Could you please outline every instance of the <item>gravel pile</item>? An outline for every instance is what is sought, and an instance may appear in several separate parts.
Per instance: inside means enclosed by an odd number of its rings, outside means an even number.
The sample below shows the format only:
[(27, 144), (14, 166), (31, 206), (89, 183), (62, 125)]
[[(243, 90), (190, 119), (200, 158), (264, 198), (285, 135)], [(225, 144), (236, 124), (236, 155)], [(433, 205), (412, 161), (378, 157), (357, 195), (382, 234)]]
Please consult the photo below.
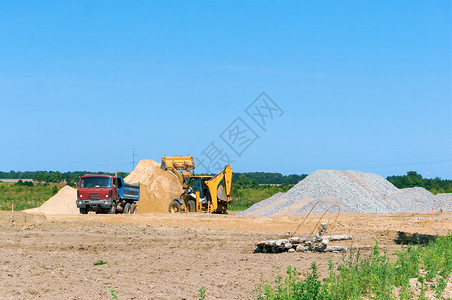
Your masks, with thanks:
[(295, 215), (308, 213), (315, 204), (320, 201), (314, 208), (313, 213), (322, 213), (332, 205), (339, 205), (343, 212), (354, 212), (358, 208), (359, 213), (383, 213), (414, 212), (427, 212), (433, 209), (438, 212), (440, 208), (447, 210), (452, 210), (452, 198), (447, 195), (435, 196), (423, 188), (398, 189), (387, 180), (379, 175), (354, 171), (322, 170), (318, 170), (306, 177), (286, 193), (279, 193), (254, 205), (248, 209), (238, 214), (239, 215), (271, 216), (280, 215)]
[(436, 209), (437, 208), (443, 208), (444, 211), (452, 211), (452, 193), (448, 193), (446, 194), (438, 194), (436, 195), (434, 200)]

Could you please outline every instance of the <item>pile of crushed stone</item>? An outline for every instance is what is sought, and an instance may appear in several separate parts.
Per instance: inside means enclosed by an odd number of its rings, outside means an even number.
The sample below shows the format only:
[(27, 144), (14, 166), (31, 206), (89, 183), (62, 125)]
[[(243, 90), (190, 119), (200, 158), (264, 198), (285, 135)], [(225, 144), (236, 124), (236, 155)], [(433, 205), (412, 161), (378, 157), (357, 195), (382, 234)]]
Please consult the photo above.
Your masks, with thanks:
[(141, 160), (134, 169), (124, 180), (128, 183), (135, 184), (140, 183), (140, 200), (137, 204), (137, 213), (168, 212), (169, 205), (172, 200), (179, 197), (183, 191), (182, 186), (176, 176), (170, 171), (166, 171), (160, 168), (160, 164), (152, 160)]
[(31, 209), (24, 210), (24, 212), (31, 213), (57, 214), (79, 214), (79, 210), (76, 205), (77, 194), (77, 190), (69, 186), (65, 186), (58, 191), (59, 192), (42, 204), (40, 207)]
[[(355, 171), (317, 170), (298, 183), (286, 193), (278, 193), (267, 199), (257, 203), (237, 215), (266, 216), (277, 216), (307, 214), (314, 206), (313, 213), (322, 213), (334, 205), (340, 206), (341, 212), (382, 213), (425, 212), (438, 211), (442, 209), (446, 211), (452, 210), (452, 198), (451, 194), (434, 195), (421, 187), (403, 189), (399, 189), (383, 177), (375, 174)], [(335, 208), (332, 212), (337, 211)]]

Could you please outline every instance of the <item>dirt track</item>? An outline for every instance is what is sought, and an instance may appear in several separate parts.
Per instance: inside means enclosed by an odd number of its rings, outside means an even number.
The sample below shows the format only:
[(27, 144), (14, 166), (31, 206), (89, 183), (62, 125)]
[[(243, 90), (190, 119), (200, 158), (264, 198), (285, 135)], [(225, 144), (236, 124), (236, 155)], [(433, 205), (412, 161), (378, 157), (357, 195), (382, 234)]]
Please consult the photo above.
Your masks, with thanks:
[[(325, 276), (328, 259), (338, 262), (343, 258), (341, 254), (311, 253), (253, 254), (254, 243), (260, 240), (273, 239), (285, 236), (287, 232), (294, 231), (305, 216), (263, 218), (228, 215), (184, 214), (177, 215), (161, 214), (117, 216), (104, 215), (48, 216), (6, 212), (0, 212), (0, 245), (2, 252), (0, 259), (0, 282), (1, 298), (28, 299), (34, 298), (57, 299), (112, 299), (109, 290), (113, 288), (119, 299), (194, 299), (198, 289), (203, 285), (207, 291), (207, 298), (240, 299), (250, 298), (256, 285), (262, 280), (273, 281), (276, 276), (283, 273), (288, 265), (296, 266), (303, 274), (314, 259)], [(341, 214), (328, 233), (349, 233), (354, 236), (354, 240), (333, 244), (358, 247), (365, 251), (374, 245), (373, 238), (377, 238), (382, 248), (392, 252), (400, 247), (394, 243), (398, 231), (410, 233), (445, 234), (452, 229), (452, 212), (432, 214), (369, 214), (363, 215)], [(298, 235), (310, 232), (319, 219), (319, 215), (312, 215), (301, 228)], [(108, 261), (103, 265), (92, 265), (97, 260)], [(324, 218), (333, 222), (335, 214)]]

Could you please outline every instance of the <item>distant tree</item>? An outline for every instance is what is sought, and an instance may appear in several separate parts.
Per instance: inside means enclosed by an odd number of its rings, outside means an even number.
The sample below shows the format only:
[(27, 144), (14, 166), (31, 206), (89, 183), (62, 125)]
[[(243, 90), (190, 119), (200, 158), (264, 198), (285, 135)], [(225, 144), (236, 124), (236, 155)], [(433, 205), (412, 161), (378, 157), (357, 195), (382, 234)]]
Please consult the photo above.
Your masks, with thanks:
[(392, 176), (388, 176), (387, 179), (397, 187), (401, 188), (422, 187), (428, 190), (434, 194), (441, 193), (448, 193), (452, 192), (452, 180), (442, 180), (441, 178), (437, 177), (433, 179), (423, 178), (421, 175), (414, 171), (408, 171), (407, 175), (397, 176), (396, 175)]
[(235, 186), (239, 188), (250, 188), (257, 187), (259, 184), (256, 179), (251, 178), (246, 176), (243, 174), (242, 173), (234, 183), (234, 187)]
[(33, 182), (29, 181), (24, 181), (20, 179), (21, 180), (17, 180), (19, 181), (14, 184), (17, 186), (27, 186), (31, 187), (34, 186)]

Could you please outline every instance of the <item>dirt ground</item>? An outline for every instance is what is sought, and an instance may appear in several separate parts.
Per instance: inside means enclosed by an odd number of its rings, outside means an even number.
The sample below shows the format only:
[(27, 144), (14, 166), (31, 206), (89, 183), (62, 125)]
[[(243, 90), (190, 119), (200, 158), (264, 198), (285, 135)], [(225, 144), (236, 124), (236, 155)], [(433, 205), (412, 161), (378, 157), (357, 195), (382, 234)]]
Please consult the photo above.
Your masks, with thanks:
[[(111, 299), (110, 288), (121, 299), (196, 299), (197, 289), (205, 286), (207, 299), (252, 299), (254, 288), (261, 280), (271, 282), (279, 275), (283, 275), (288, 264), (295, 267), (303, 274), (309, 271), (310, 263), (316, 261), (323, 276), (327, 274), (327, 265), (329, 257), (336, 263), (341, 261), (342, 253), (303, 253), (253, 254), (255, 243), (264, 240), (287, 237), (287, 232), (294, 232), (305, 216), (281, 217), (240, 217), (232, 215), (183, 214), (109, 215), (75, 215), (71, 216), (30, 214), (18, 212), (0, 212), (0, 247), (2, 251), (0, 258), (0, 299)], [(333, 245), (353, 246), (367, 253), (374, 244), (374, 237), (378, 240), (382, 248), (390, 253), (400, 248), (395, 242), (399, 232), (446, 235), (452, 228), (452, 212), (420, 214), (341, 214), (335, 223), (335, 214), (326, 216), (322, 219), (331, 223), (329, 234), (349, 233), (354, 237), (352, 241), (330, 243)], [(309, 234), (319, 220), (320, 215), (311, 215), (295, 236)], [(109, 262), (102, 265), (93, 265), (98, 260)]]

